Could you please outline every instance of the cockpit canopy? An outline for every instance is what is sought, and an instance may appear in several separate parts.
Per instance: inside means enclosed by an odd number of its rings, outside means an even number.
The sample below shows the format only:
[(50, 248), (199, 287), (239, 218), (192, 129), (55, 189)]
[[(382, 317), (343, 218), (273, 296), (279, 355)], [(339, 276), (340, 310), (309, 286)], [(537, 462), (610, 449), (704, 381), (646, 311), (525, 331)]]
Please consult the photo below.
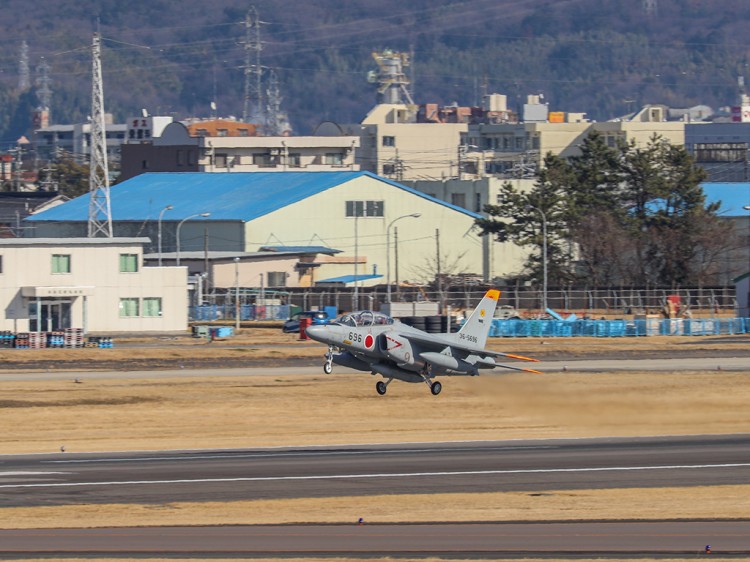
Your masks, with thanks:
[(389, 325), (394, 323), (393, 318), (379, 312), (365, 310), (343, 315), (335, 320), (335, 323), (352, 327), (365, 327), (379, 325)]

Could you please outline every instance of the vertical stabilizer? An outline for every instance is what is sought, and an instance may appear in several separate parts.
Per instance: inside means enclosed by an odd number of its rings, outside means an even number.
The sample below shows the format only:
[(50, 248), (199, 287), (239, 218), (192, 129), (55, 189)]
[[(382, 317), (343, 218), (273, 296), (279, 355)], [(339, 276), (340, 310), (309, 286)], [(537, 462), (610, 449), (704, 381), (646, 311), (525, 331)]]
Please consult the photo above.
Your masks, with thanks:
[(489, 331), (491, 326), (498, 300), (500, 296), (500, 290), (491, 289), (490, 288), (456, 335), (458, 342), (479, 348), (484, 348)]

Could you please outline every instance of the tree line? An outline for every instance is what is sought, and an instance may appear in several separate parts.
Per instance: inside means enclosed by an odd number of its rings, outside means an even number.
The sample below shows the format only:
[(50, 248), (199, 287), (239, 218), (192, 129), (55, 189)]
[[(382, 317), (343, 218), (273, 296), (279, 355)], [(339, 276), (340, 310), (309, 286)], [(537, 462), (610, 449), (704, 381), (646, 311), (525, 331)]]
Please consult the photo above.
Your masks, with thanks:
[(582, 143), (580, 155), (566, 159), (548, 153), (532, 190), (522, 191), (510, 183), (503, 184), (497, 203), (485, 206), (487, 217), (476, 220), (483, 234), (534, 249), (524, 265), (531, 280), (541, 284), (543, 275), (542, 257), (546, 233), (547, 277), (549, 286), (581, 285), (602, 287), (617, 285), (642, 287), (653, 286), (672, 287), (705, 286), (717, 272), (724, 256), (736, 246), (730, 223), (717, 215), (721, 202), (708, 203), (701, 184), (707, 176), (684, 147), (672, 145), (656, 134), (645, 146), (624, 142), (610, 148), (599, 133), (593, 132)]

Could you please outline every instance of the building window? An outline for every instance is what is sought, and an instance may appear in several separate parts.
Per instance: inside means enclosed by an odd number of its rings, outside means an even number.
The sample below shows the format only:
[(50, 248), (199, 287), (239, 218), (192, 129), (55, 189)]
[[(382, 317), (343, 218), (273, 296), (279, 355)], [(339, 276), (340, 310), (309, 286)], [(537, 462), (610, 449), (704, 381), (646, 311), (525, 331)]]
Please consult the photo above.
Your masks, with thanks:
[(119, 302), (119, 316), (122, 318), (135, 317), (139, 316), (139, 298), (122, 298)]
[(238, 135), (241, 137), (245, 137), (249, 136), (249, 132), (248, 129), (244, 128), (239, 128), (238, 131)]
[(373, 217), (384, 217), (384, 201), (366, 201), (366, 205), (365, 212), (366, 216)]
[(346, 201), (346, 217), (364, 216), (364, 201)]
[(267, 273), (267, 282), (269, 287), (286, 287), (287, 272), (279, 272), (271, 271)]
[(223, 153), (220, 153), (215, 155), (215, 167), (225, 168), (227, 167), (228, 157), (227, 159), (227, 154)]
[(184, 162), (184, 151), (182, 150), (177, 150), (176, 153), (176, 165), (179, 167), (183, 166)]
[(130, 273), (138, 271), (138, 258), (137, 254), (120, 254), (119, 259), (119, 271), (122, 272), (130, 272)]
[(52, 274), (64, 274), (71, 273), (71, 255), (54, 254), (52, 257)]
[(693, 146), (693, 151), (698, 162), (745, 162), (747, 157), (748, 145), (745, 143), (699, 143)]
[(396, 140), (394, 136), (383, 136), (382, 139), (382, 146), (387, 147), (395, 147), (396, 143)]
[(340, 153), (325, 153), (325, 164), (333, 166), (339, 166), (343, 165), (343, 155)]
[(461, 193), (455, 193), (451, 194), (451, 203), (456, 206), (460, 207), (465, 208), (465, 194)]
[(217, 132), (217, 136), (220, 137), (227, 137), (228, 135), (228, 130), (226, 129), (218, 129)]
[(301, 153), (289, 153), (287, 157), (287, 166), (297, 168), (301, 167)]
[(142, 313), (143, 317), (162, 317), (162, 299), (157, 297), (148, 297), (143, 299), (143, 311)]
[(0, 256), (0, 274), (4, 273), (3, 272), (3, 259), (1, 254)]
[(264, 154), (253, 154), (252, 159), (253, 165), (261, 167), (276, 167), (276, 157), (270, 154), (266, 153)]
[(380, 201), (346, 201), (346, 217), (353, 217), (358, 216), (361, 217), (384, 217), (384, 201)]
[(475, 207), (474, 211), (478, 213), (482, 211), (482, 197), (481, 193), (476, 193), (475, 196)]

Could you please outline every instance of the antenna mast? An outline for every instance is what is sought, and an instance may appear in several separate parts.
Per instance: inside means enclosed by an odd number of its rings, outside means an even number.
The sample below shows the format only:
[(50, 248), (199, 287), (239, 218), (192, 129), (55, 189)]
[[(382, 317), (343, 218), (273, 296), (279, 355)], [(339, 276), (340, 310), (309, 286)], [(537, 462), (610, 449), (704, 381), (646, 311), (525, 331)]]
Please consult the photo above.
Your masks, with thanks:
[(109, 190), (109, 177), (106, 146), (103, 86), (101, 64), (101, 39), (99, 33), (95, 33), (93, 38), (92, 51), (92, 93), (90, 157), (90, 168), (89, 181), (90, 197), (88, 221), (88, 237), (95, 237), (100, 235), (106, 237), (113, 237), (112, 223)]
[[(258, 114), (254, 117), (260, 121), (262, 126), (265, 122), (264, 114), (265, 108), (262, 86), (262, 69), (260, 56), (262, 49), (262, 44), (260, 38), (260, 27), (261, 23), (256, 9), (254, 6), (247, 12), (245, 21), (246, 35), (244, 43), (245, 55), (244, 73), (245, 77), (244, 92), (244, 104), (242, 118), (243, 122), (251, 122), (253, 107)], [(253, 65), (253, 54), (255, 61)]]

